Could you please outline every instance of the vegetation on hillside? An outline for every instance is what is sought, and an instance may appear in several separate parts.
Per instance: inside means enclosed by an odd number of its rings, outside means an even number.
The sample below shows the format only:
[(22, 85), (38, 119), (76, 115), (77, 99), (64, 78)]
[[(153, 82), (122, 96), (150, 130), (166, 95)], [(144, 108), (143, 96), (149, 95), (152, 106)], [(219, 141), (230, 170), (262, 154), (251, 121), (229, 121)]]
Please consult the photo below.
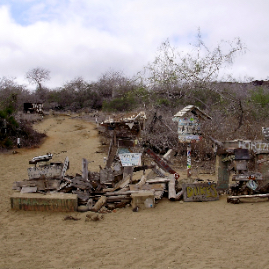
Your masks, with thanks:
[[(180, 52), (170, 44), (169, 40), (165, 41), (160, 47), (153, 62), (149, 63), (143, 70), (133, 77), (126, 77), (123, 72), (111, 71), (102, 74), (98, 80), (94, 82), (85, 81), (81, 76), (66, 82), (63, 86), (55, 89), (49, 89), (44, 86), (45, 81), (50, 78), (50, 72), (42, 68), (35, 68), (27, 73), (27, 78), (38, 87), (35, 92), (28, 91), (25, 86), (16, 84), (15, 79), (1, 78), (0, 83), (0, 124), (1, 130), (0, 147), (9, 147), (14, 145), (14, 138), (19, 134), (34, 140), (38, 135), (31, 136), (28, 124), (16, 121), (15, 117), (18, 111), (22, 111), (24, 102), (42, 102), (46, 110), (51, 109), (76, 112), (80, 111), (89, 112), (98, 110), (106, 113), (110, 113), (145, 110), (148, 118), (146, 129), (143, 135), (144, 143), (153, 145), (162, 153), (168, 148), (180, 149), (177, 137), (177, 126), (172, 120), (173, 115), (184, 107), (191, 104), (197, 106), (211, 116), (213, 121), (204, 122), (203, 131), (205, 140), (194, 147), (202, 147), (204, 152), (211, 152), (211, 144), (209, 136), (219, 140), (236, 139), (261, 139), (261, 126), (269, 126), (268, 112), (269, 106), (269, 85), (266, 81), (252, 84), (253, 79), (243, 82), (225, 79), (219, 76), (233, 61), (238, 53), (244, 53), (244, 48), (239, 38), (231, 42), (223, 42), (211, 49), (206, 46), (198, 31), (197, 42), (188, 53)], [(4, 131), (4, 120), (8, 126), (8, 136)]]

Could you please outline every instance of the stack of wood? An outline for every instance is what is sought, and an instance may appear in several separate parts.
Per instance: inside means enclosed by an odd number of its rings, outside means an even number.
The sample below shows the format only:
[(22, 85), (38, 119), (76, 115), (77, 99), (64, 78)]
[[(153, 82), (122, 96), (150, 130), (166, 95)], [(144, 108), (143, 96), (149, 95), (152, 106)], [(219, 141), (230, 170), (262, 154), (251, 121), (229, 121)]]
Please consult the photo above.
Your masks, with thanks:
[[(28, 179), (13, 183), (13, 189), (22, 193), (42, 193), (44, 194), (54, 192), (71, 193), (77, 195), (79, 208), (83, 211), (91, 210), (97, 212), (101, 210), (112, 210), (116, 208), (124, 207), (132, 203), (132, 195), (137, 194), (145, 195), (146, 199), (149, 192), (153, 195), (153, 206), (156, 200), (161, 199), (166, 191), (168, 194), (168, 198), (172, 200), (179, 199), (183, 193), (176, 193), (175, 181), (176, 182), (175, 176), (176, 172), (167, 165), (166, 161), (155, 158), (150, 165), (132, 166), (122, 167), (118, 161), (113, 160), (113, 165), (104, 168), (100, 167), (100, 172), (92, 172), (88, 171), (88, 162), (84, 158), (82, 161), (82, 174), (77, 174), (74, 176), (65, 175), (69, 165), (68, 156), (63, 163), (48, 162), (52, 157), (52, 155), (44, 155), (32, 159), (29, 163), (35, 166), (28, 168)], [(144, 170), (144, 172), (140, 180), (133, 181), (133, 173)], [(148, 151), (150, 157), (154, 156), (152, 152)], [(145, 170), (151, 170), (146, 176)], [(49, 156), (48, 158), (43, 156)]]

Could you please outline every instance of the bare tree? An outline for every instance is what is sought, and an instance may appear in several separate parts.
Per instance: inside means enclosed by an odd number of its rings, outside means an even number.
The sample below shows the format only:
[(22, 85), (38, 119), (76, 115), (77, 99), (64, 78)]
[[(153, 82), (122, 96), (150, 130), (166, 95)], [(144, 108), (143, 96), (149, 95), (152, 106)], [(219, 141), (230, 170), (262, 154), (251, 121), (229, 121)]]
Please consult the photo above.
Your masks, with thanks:
[(150, 86), (152, 90), (159, 92), (167, 98), (179, 98), (193, 90), (207, 88), (207, 89), (216, 90), (209, 86), (212, 82), (218, 80), (221, 69), (225, 67), (227, 63), (232, 63), (234, 58), (238, 52), (244, 52), (244, 47), (240, 39), (238, 38), (231, 42), (221, 41), (215, 48), (211, 49), (206, 46), (201, 35), (200, 30), (198, 30), (197, 39), (197, 43), (193, 46), (189, 52), (180, 52), (170, 44), (169, 40), (166, 40), (160, 47), (154, 61), (146, 66), (144, 70), (143, 78), (146, 84)]
[(37, 67), (32, 69), (27, 72), (26, 77), (31, 84), (35, 84), (37, 85), (37, 89), (42, 89), (42, 85), (44, 81), (46, 81), (50, 79), (50, 71), (43, 68)]

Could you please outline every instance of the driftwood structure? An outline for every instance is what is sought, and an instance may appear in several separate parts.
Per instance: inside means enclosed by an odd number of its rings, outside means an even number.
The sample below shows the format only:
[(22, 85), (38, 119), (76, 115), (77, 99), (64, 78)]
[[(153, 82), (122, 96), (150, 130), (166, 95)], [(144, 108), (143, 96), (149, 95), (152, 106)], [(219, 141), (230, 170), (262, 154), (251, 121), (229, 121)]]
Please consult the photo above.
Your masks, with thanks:
[[(105, 166), (104, 168), (100, 167), (100, 172), (92, 172), (88, 170), (88, 163), (86, 159), (82, 159), (82, 174), (77, 174), (73, 176), (66, 175), (69, 164), (68, 156), (63, 163), (59, 163), (51, 162), (52, 156), (50, 153), (40, 156), (35, 157), (28, 163), (35, 166), (28, 168), (28, 179), (18, 182), (14, 182), (13, 189), (31, 197), (33, 193), (46, 194), (53, 192), (71, 194), (77, 197), (77, 209), (81, 211), (87, 211), (102, 212), (111, 210), (131, 204), (134, 210), (145, 208), (153, 208), (155, 204), (155, 200), (162, 198), (165, 192), (168, 192), (168, 196), (171, 201), (182, 198), (182, 192), (177, 192), (176, 185), (176, 181), (179, 177), (178, 173), (167, 164), (172, 152), (170, 149), (162, 159), (149, 149), (145, 149), (140, 145), (139, 140), (140, 131), (144, 128), (144, 124), (146, 117), (144, 111), (134, 115), (124, 116), (110, 117), (100, 125), (106, 129), (106, 133), (110, 135), (111, 140)], [(55, 206), (47, 207), (43, 205), (32, 207), (21, 207), (20, 209), (31, 210), (28, 208), (40, 208), (40, 210), (50, 210), (55, 208)], [(133, 180), (133, 174), (139, 171), (143, 171), (143, 174), (139, 180)], [(152, 160), (149, 165), (142, 164), (145, 155)], [(15, 199), (21, 199), (16, 196), (11, 199), (13, 205), (18, 204)], [(148, 169), (149, 173), (145, 174)], [(34, 203), (38, 203), (36, 199)]]
[[(227, 201), (237, 203), (244, 200), (243, 198), (248, 198), (248, 200), (252, 197), (255, 199), (260, 196), (265, 197), (269, 192), (269, 144), (267, 138), (267, 131), (264, 127), (263, 132), (265, 137), (264, 141), (237, 140), (220, 142), (216, 143), (216, 169), (218, 182), (217, 187), (218, 190), (229, 190), (231, 196), (227, 197)], [(234, 184), (229, 184), (231, 180)]]

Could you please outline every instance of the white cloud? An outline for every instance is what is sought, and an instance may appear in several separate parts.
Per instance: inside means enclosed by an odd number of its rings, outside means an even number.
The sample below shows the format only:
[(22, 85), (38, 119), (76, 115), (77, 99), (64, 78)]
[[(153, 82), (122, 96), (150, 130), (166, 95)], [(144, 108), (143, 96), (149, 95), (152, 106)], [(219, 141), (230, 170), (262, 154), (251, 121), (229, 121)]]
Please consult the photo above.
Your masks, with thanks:
[(5, 5), (0, 6), (0, 76), (16, 76), (21, 82), (29, 69), (39, 66), (49, 69), (51, 73), (51, 80), (48, 86), (61, 86), (65, 81), (70, 80), (77, 76), (81, 76), (88, 80), (94, 80), (110, 68), (123, 71), (128, 75), (133, 75), (142, 68), (149, 61), (153, 59), (157, 49), (168, 37), (173, 45), (179, 46), (179, 51), (184, 50), (189, 43), (195, 42), (195, 36), (199, 27), (208, 46), (213, 48), (221, 39), (232, 40), (239, 36), (248, 48), (246, 55), (238, 57), (231, 71), (236, 75), (242, 77), (246, 75), (253, 76), (258, 79), (266, 78), (269, 64), (266, 58), (269, 48), (269, 38), (267, 26), (267, 16), (269, 9), (269, 2), (262, 0), (232, 0), (221, 1), (209, 0), (200, 1), (196, 0), (115, 0), (111, 1), (85, 0), (48, 0), (44, 1), (36, 0), (12, 0), (10, 1), (3, 1)]

